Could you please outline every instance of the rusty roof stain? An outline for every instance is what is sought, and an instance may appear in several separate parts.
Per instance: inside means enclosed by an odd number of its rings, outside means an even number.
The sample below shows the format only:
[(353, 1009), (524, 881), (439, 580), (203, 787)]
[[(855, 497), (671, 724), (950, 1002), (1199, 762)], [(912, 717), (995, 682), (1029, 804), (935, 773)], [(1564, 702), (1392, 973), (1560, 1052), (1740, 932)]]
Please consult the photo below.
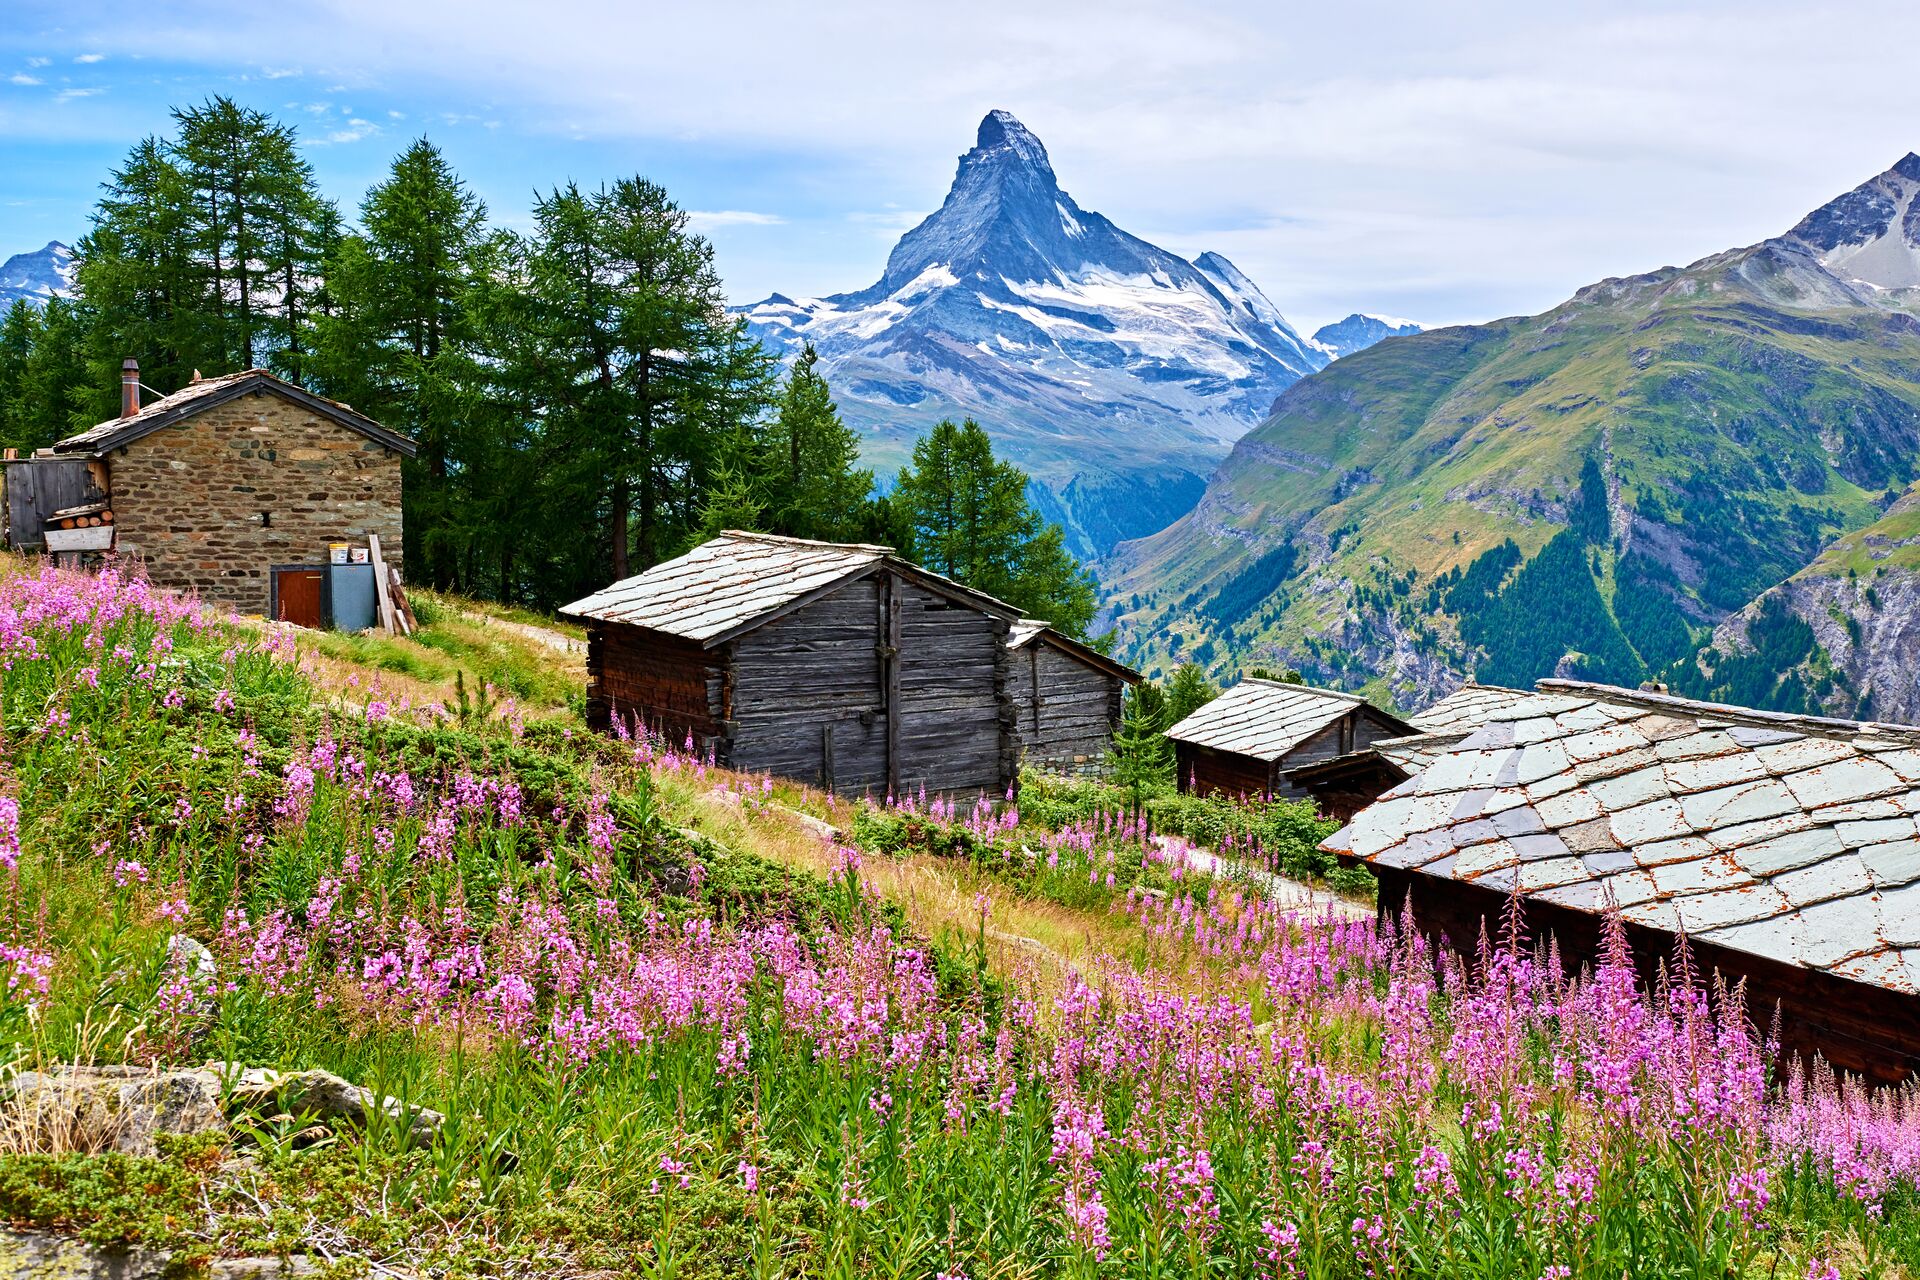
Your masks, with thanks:
[(561, 608), (562, 615), (647, 628), (711, 647), (782, 615), (840, 584), (887, 566), (933, 590), (982, 611), (1017, 621), (1018, 611), (992, 597), (909, 563), (885, 545), (827, 543), (730, 529), (681, 556), (652, 567)]
[(256, 368), (192, 382), (180, 390), (145, 405), (134, 415), (109, 419), (49, 446), (52, 454), (99, 455), (132, 442), (217, 405), (254, 392), (271, 393), (305, 407), (409, 457), (418, 449), (415, 442), (339, 402), (318, 396), (263, 369)]
[(1416, 870), (1591, 913), (1616, 903), (1627, 920), (1784, 963), (1811, 968), (1907, 993), (1920, 993), (1920, 728), (1758, 711), (1573, 681), (1544, 680), (1533, 694), (1494, 711), (1482, 726), (1437, 752), (1423, 770), (1367, 808), (1322, 846), (1375, 865)]

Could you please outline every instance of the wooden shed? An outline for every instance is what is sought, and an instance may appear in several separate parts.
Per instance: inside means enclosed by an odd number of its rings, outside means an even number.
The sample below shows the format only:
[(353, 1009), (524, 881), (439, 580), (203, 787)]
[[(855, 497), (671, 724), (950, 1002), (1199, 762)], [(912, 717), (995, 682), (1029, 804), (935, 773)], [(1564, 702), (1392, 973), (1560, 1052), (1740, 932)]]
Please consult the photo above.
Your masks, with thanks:
[(1419, 731), (1415, 736), (1383, 739), (1346, 754), (1288, 769), (1286, 782), (1310, 795), (1322, 814), (1345, 823), (1361, 810), (1414, 775), (1497, 713), (1534, 696), (1527, 692), (1469, 682), (1408, 720)]
[(679, 743), (687, 738), (725, 767), (792, 778), (845, 794), (1002, 793), (1014, 782), (1018, 746), (1006, 638), (1019, 613), (1009, 605), (914, 565), (884, 546), (837, 544), (730, 531), (686, 553), (563, 608), (588, 628), (588, 719), (597, 729), (633, 719)]
[(1021, 619), (1011, 629), (1007, 644), (1013, 656), (1011, 690), (1023, 763), (1055, 772), (1080, 773), (1096, 771), (1109, 752), (1121, 719), (1126, 687), (1142, 679), (1138, 672), (1036, 619)]
[(1535, 694), (1505, 706), (1330, 838), (1322, 848), (1366, 865), (1379, 877), (1383, 912), (1411, 903), (1416, 926), (1465, 955), (1473, 955), (1484, 927), (1494, 931), (1507, 896), (1521, 894), (1531, 934), (1553, 936), (1569, 969), (1596, 961), (1607, 905), (1618, 906), (1641, 973), (1651, 979), (1685, 937), (1700, 972), (1745, 981), (1748, 1013), (1765, 1028), (1778, 1010), (1784, 1052), (1818, 1052), (1839, 1067), (1896, 1082), (1920, 1066), (1920, 728), (1771, 713), (1580, 682), (1544, 679)]
[(1290, 771), (1368, 748), (1378, 741), (1415, 734), (1414, 726), (1353, 694), (1264, 679), (1246, 678), (1185, 718), (1166, 732), (1175, 747), (1178, 785), (1182, 791), (1265, 796), (1290, 799), (1309, 798), (1309, 793), (1286, 777)]

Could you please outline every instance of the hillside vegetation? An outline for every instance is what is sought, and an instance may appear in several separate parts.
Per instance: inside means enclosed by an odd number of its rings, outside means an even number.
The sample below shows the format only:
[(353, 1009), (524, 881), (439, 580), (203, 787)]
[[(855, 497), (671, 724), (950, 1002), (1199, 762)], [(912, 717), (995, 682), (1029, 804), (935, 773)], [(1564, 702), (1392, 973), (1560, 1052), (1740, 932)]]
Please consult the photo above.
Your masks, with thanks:
[[(1223, 662), (1296, 666), (1313, 680), (1373, 689), (1385, 702), (1416, 708), (1467, 675), (1510, 685), (1557, 673), (1628, 684), (1687, 665), (1715, 625), (1882, 515), (1920, 471), (1920, 321), (1837, 280), (1802, 248), (1774, 241), (1681, 268), (1599, 283), (1544, 315), (1388, 339), (1294, 386), (1222, 467), (1197, 511), (1162, 534), (1122, 547), (1109, 578), (1126, 651), (1153, 666), (1168, 650), (1161, 633), (1215, 646)], [(1861, 690), (1840, 676), (1776, 691), (1775, 703), (1853, 711)], [(1456, 576), (1481, 580), (1463, 593)]]
[[(1303, 812), (1190, 801), (1161, 805), (1156, 834), (1108, 786), (1031, 780), (1021, 798), (853, 804), (726, 770), (645, 734), (591, 735), (559, 707), (448, 708), (422, 673), (408, 698), (331, 639), (208, 617), (135, 581), (24, 567), (0, 581), (0, 875), (0, 1048), (10, 1081), (0, 1123), (0, 1211), (15, 1224), (170, 1250), (186, 1271), (222, 1255), (296, 1253), (344, 1275), (1167, 1276), (1897, 1276), (1920, 1267), (1919, 1122), (1905, 1093), (1871, 1095), (1820, 1072), (1770, 1084), (1767, 1049), (1729, 993), (1694, 984), (1684, 964), (1660, 991), (1640, 990), (1621, 951), (1579, 983), (1540, 963), (1517, 917), (1475, 966), (1446, 961), (1365, 911), (1289, 905), (1275, 882), (1196, 855), (1172, 831), (1301, 867), (1327, 826)], [(334, 1071), (392, 1101), (355, 1120), (229, 1093), (226, 1122), (143, 1153), (113, 1151), (112, 1125), (44, 1123), (15, 1074), (74, 1061)]]

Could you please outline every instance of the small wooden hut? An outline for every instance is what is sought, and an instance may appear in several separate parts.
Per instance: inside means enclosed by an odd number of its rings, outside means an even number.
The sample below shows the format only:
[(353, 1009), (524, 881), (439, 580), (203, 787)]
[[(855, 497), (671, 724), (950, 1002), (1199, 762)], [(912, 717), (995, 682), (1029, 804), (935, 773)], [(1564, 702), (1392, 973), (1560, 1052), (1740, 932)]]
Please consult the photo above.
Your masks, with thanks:
[(685, 555), (613, 584), (562, 609), (588, 629), (588, 719), (598, 729), (635, 719), (677, 743), (688, 739), (724, 766), (792, 778), (844, 794), (1001, 793), (1014, 782), (1017, 748), (1006, 636), (1019, 612), (996, 599), (911, 564), (884, 546), (826, 543), (729, 530)]
[(1169, 729), (1166, 736), (1174, 742), (1179, 786), (1182, 791), (1307, 799), (1310, 794), (1287, 777), (1290, 771), (1365, 749), (1380, 740), (1415, 734), (1413, 726), (1353, 694), (1264, 679), (1246, 678)]
[(1331, 758), (1294, 767), (1287, 772), (1286, 781), (1307, 793), (1324, 815), (1344, 822), (1418, 772), (1439, 755), (1477, 729), (1494, 715), (1534, 696), (1526, 692), (1470, 682), (1408, 720), (1419, 732), (1415, 736), (1379, 740), (1366, 747)]
[(1896, 1082), (1920, 1066), (1920, 728), (1774, 713), (1573, 681), (1542, 680), (1536, 694), (1511, 701), (1326, 841), (1323, 848), (1376, 873), (1383, 913), (1411, 904), (1416, 926), (1470, 957), (1512, 894), (1523, 896), (1529, 933), (1554, 937), (1569, 969), (1598, 962), (1607, 907), (1618, 908), (1637, 963), (1649, 980), (1685, 939), (1698, 971), (1744, 982), (1748, 1014), (1763, 1028), (1778, 1014), (1783, 1052), (1820, 1053), (1839, 1067)]
[(1122, 715), (1125, 689), (1142, 678), (1138, 672), (1036, 619), (1021, 619), (1011, 629), (1007, 645), (1013, 656), (1011, 689), (1023, 761), (1031, 766), (1057, 772), (1080, 773), (1095, 771), (1110, 749)]

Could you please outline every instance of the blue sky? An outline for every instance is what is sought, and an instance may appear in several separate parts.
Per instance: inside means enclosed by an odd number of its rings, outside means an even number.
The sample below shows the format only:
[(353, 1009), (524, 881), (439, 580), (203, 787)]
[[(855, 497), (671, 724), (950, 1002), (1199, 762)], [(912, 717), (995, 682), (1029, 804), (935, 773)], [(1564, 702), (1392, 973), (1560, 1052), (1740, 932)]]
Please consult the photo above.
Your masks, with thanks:
[(1063, 185), (1084, 205), (1187, 257), (1212, 249), (1231, 257), (1304, 328), (1360, 309), (1444, 324), (1542, 310), (1591, 280), (1681, 262), (1782, 231), (1806, 211), (1920, 147), (1920, 110), (1905, 52), (1920, 46), (1920, 6), (1910, 3), (1415, 3), (1369, 0), (1344, 5), (1060, 3), (981, 7), (883, 3), (672, 5), (621, 1), (333, 0), (291, 5), (9, 1), (0, 38), (0, 255), (81, 234), (102, 178), (139, 136), (168, 129), (167, 108), (222, 92), (295, 122), (324, 187), (349, 212), (409, 137), (431, 135), (506, 225), (522, 225), (535, 189), (640, 172), (664, 182), (712, 238), (732, 298), (832, 292), (870, 284), (897, 234), (938, 203), (982, 113), (1004, 106), (1046, 142)]

